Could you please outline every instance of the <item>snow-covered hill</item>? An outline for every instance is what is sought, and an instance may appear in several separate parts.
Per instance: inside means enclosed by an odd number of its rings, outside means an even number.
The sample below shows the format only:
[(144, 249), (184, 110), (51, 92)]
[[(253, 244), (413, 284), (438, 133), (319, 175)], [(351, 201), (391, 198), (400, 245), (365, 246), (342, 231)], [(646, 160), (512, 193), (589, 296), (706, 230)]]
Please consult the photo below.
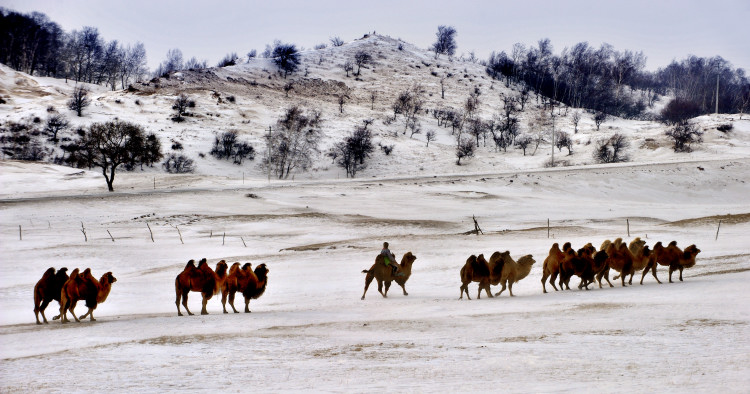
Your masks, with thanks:
[[(259, 156), (265, 145), (264, 135), (286, 108), (296, 104), (321, 110), (324, 118), (321, 151), (311, 171), (293, 174), (296, 179), (332, 179), (345, 177), (345, 172), (324, 155), (327, 149), (348, 134), (365, 119), (373, 119), (374, 143), (395, 147), (390, 157), (377, 149), (368, 161), (369, 165), (358, 177), (481, 173), (499, 171), (542, 168), (550, 160), (551, 147), (548, 141), (543, 143), (533, 156), (513, 147), (506, 152), (497, 152), (490, 138), (482, 142), (473, 158), (456, 165), (455, 138), (450, 128), (439, 127), (435, 118), (425, 110), (419, 117), (422, 131), (411, 138), (403, 133), (404, 125), (400, 118), (389, 125), (386, 119), (393, 114), (392, 106), (399, 93), (417, 84), (424, 89), (425, 109), (450, 108), (461, 110), (471, 93), (479, 92), (479, 117), (488, 120), (500, 112), (502, 95), (512, 95), (516, 87), (491, 79), (480, 64), (448, 59), (387, 36), (370, 35), (337, 47), (302, 52), (302, 62), (297, 72), (284, 79), (270, 59), (258, 58), (236, 66), (174, 73), (171, 77), (134, 85), (135, 91), (109, 91), (99, 86), (92, 86), (92, 104), (80, 119), (65, 107), (75, 82), (27, 76), (4, 67), (0, 68), (0, 94), (8, 103), (0, 105), (0, 121), (39, 118), (45, 119), (50, 107), (67, 115), (76, 127), (117, 118), (139, 124), (161, 138), (164, 152), (169, 153), (173, 141), (180, 142), (184, 147), (182, 153), (195, 161), (197, 174), (263, 179), (268, 177), (254, 160), (239, 166), (215, 159), (208, 154), (216, 134), (230, 130), (239, 131), (240, 139), (251, 142)], [(626, 153), (633, 162), (668, 162), (726, 157), (746, 157), (750, 146), (750, 116), (741, 121), (737, 115), (704, 116), (694, 120), (704, 132), (704, 143), (688, 154), (672, 152), (670, 140), (664, 135), (667, 127), (657, 122), (610, 119), (597, 132), (591, 115), (584, 112), (576, 134), (571, 118), (576, 109), (560, 108), (554, 129), (570, 133), (574, 142), (572, 156), (565, 150), (556, 152), (556, 160), (564, 165), (585, 165), (594, 163), (592, 154), (597, 141), (618, 133), (626, 135), (631, 143)], [(542, 110), (534, 96), (519, 116), (521, 132), (531, 134), (550, 131), (534, 125), (534, 120)], [(171, 122), (173, 100), (180, 93), (186, 94), (197, 103), (186, 123)], [(348, 76), (341, 66), (360, 50), (372, 55), (372, 63), (364, 66), (359, 77)], [(716, 126), (733, 122), (734, 132), (726, 134), (716, 130)], [(429, 130), (437, 132), (437, 140), (427, 146), (425, 136)], [(347, 96), (341, 114), (337, 98)], [(441, 78), (445, 78), (445, 99), (441, 98)], [(294, 88), (287, 94), (283, 89), (288, 83)], [(158, 166), (147, 171), (162, 172)]]

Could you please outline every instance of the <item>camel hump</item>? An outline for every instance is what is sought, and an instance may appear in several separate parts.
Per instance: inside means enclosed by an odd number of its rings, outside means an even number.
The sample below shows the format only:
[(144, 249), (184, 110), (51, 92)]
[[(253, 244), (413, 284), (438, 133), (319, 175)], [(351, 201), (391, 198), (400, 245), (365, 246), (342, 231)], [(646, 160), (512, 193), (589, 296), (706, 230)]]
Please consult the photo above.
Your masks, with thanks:
[(55, 268), (53, 267), (51, 267), (47, 269), (43, 275), (42, 279), (48, 279), (55, 275)]
[(206, 258), (204, 258), (199, 261), (198, 268), (202, 268), (202, 267), (207, 265), (207, 261)]
[(79, 269), (77, 268), (75, 268), (71, 273), (69, 277), (71, 279), (77, 279), (77, 278), (79, 275)]
[(192, 259), (190, 259), (187, 263), (185, 267), (185, 269), (187, 269), (191, 267), (193, 268), (197, 267), (195, 265), (195, 261)]
[(677, 241), (675, 240), (676, 241), (672, 241), (667, 245), (669, 246), (676, 247), (677, 245)]
[(249, 262), (247, 263), (242, 266), (242, 270), (245, 270), (252, 269), (252, 263)]

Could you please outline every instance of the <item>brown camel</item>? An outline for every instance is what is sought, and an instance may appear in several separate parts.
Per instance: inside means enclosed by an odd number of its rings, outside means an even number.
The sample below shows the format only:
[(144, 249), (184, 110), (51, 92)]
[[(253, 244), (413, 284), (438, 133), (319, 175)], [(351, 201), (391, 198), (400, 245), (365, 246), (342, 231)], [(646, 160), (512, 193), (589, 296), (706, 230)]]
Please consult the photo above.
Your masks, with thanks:
[(633, 268), (634, 263), (638, 258), (636, 255), (635, 257), (625, 243), (623, 243), (621, 238), (617, 238), (615, 241), (610, 243), (608, 239), (601, 245), (608, 256), (607, 263), (607, 268), (599, 275), (604, 275), (607, 279), (610, 271), (608, 270), (613, 269), (620, 272), (621, 285), (625, 288), (625, 276), (630, 273)]
[(570, 247), (570, 243), (566, 243), (564, 246), (565, 252), (560, 250), (558, 243), (554, 243), (550, 249), (549, 253), (543, 264), (543, 276), (541, 281), (543, 285), (543, 292), (547, 293), (545, 284), (548, 278), (550, 283), (557, 292), (559, 290), (554, 283), (560, 272), (560, 264), (574, 257), (575, 253)]
[[(535, 261), (531, 255), (526, 255), (522, 257), (516, 262), (510, 255), (509, 250), (502, 253), (496, 251), (490, 258), (489, 264), (492, 273), (500, 273), (500, 277), (497, 283), (502, 285), (501, 290), (494, 296), (500, 296), (507, 286), (510, 296), (514, 296), (512, 290), (513, 283), (517, 282), (526, 277), (529, 273)], [(494, 283), (496, 275), (491, 275), (491, 284), (496, 285)]]
[(682, 275), (683, 268), (692, 268), (696, 263), (696, 255), (702, 251), (693, 244), (687, 247), (684, 251), (679, 248), (676, 241), (672, 241), (665, 249), (660, 241), (655, 245), (653, 251), (656, 256), (656, 260), (659, 265), (669, 266), (669, 282), (673, 284), (672, 277), (672, 272), (679, 270), (680, 273), (679, 280), (683, 282)]
[[(34, 288), (34, 311), (37, 324), (42, 324), (38, 317), (41, 312), (44, 323), (48, 324), (45, 314), (45, 310), (49, 303), (54, 300), (60, 302), (61, 291), (64, 284), (68, 279), (67, 268), (64, 267), (57, 271), (51, 267), (44, 273), (42, 277), (37, 283)], [(59, 318), (59, 314), (58, 316), (52, 319)]]
[(649, 270), (651, 270), (653, 276), (659, 284), (661, 282), (656, 275), (656, 255), (645, 243), (640, 237), (636, 237), (629, 245), (630, 250), (634, 256), (639, 256), (636, 261), (634, 261), (633, 269), (631, 270), (629, 282), (632, 285), (633, 274), (637, 271), (642, 270), (642, 276), (640, 282), (641, 286), (645, 277)]
[[(599, 288), (602, 288), (601, 279), (604, 270), (607, 269), (607, 264), (608, 256), (606, 252), (593, 250), (593, 251), (589, 248), (581, 248), (578, 253), (579, 258), (583, 259), (586, 265), (581, 275), (581, 282), (578, 287), (580, 289), (586, 288), (584, 289), (588, 290), (588, 285), (595, 283), (595, 278), (599, 275), (598, 280)], [(613, 286), (607, 277), (606, 280), (612, 288)]]
[[(418, 258), (408, 251), (402, 258), (397, 272), (404, 275), (394, 276), (391, 267), (385, 265), (383, 254), (377, 256), (374, 263), (369, 270), (363, 270), (362, 273), (366, 273), (365, 285), (363, 294), (361, 298), (363, 300), (370, 284), (374, 278), (378, 283), (378, 290), (385, 299), (392, 280), (401, 286), (405, 296), (409, 296), (404, 286), (410, 277), (413, 263)], [(385, 284), (385, 291), (383, 291), (383, 284)]]
[(269, 271), (265, 264), (261, 264), (253, 271), (251, 263), (247, 263), (240, 268), (240, 263), (236, 262), (231, 267), (226, 280), (223, 285), (222, 292), (222, 304), (224, 313), (228, 313), (226, 307), (227, 295), (231, 307), (235, 313), (239, 313), (234, 306), (235, 293), (238, 291), (243, 294), (245, 301), (245, 313), (250, 313), (249, 306), (250, 300), (259, 298), (264, 292), (266, 288), (268, 279), (267, 275)]
[(490, 288), (490, 275), (491, 273), (489, 264), (484, 257), (482, 253), (479, 256), (471, 255), (467, 260), (465, 264), (460, 271), (460, 275), (462, 284), (460, 287), (460, 299), (462, 299), (465, 291), (468, 299), (471, 300), (468, 290), (468, 284), (472, 282), (479, 282), (478, 289), (477, 299), (480, 299), (482, 290), (486, 291), (488, 297), (493, 297)]
[(178, 316), (182, 316), (180, 309), (180, 299), (189, 316), (194, 314), (190, 311), (187, 304), (189, 291), (201, 292), (202, 296), (202, 315), (208, 314), (206, 307), (208, 301), (221, 290), (224, 282), (227, 276), (227, 264), (223, 259), (217, 263), (215, 271), (210, 268), (205, 258), (200, 260), (198, 267), (195, 266), (195, 262), (191, 259), (186, 265), (183, 271), (175, 278), (176, 304), (178, 311)]
[(581, 278), (578, 288), (582, 290), (585, 282), (587, 291), (588, 281), (584, 280), (585, 277), (589, 277), (594, 268), (595, 263), (593, 259), (596, 249), (590, 242), (576, 252), (571, 248), (563, 252), (569, 256), (559, 265), (560, 277), (559, 284), (561, 289), (570, 290), (569, 283), (571, 278), (575, 275)]
[[(91, 273), (90, 268), (86, 268), (81, 274), (77, 268), (72, 273), (61, 289), (60, 306), (61, 323), (68, 323), (67, 313), (69, 310), (77, 322), (89, 316), (91, 321), (96, 321), (93, 315), (93, 312), (99, 304), (105, 302), (110, 292), (112, 284), (118, 280), (109, 272), (105, 273), (100, 280), (96, 280)], [(84, 300), (88, 310), (84, 315), (79, 318), (75, 315), (74, 310), (78, 301)]]

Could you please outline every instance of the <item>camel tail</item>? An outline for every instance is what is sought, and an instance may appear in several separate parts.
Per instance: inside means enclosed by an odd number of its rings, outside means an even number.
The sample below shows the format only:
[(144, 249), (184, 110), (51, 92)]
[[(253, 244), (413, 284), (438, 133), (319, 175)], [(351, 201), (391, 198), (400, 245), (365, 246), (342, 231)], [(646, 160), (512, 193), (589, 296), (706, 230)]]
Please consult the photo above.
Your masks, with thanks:
[(370, 272), (369, 270), (361, 270), (363, 271), (361, 272), (366, 274)]

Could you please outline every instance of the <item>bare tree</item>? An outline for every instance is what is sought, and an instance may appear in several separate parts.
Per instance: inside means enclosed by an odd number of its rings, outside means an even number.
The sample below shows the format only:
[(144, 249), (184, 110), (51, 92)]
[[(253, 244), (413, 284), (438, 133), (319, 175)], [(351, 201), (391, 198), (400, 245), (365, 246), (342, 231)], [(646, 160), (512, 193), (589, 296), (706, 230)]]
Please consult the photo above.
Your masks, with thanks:
[(331, 38), (330, 37), (330, 41), (333, 46), (336, 47), (342, 46), (344, 43), (344, 42), (340, 37), (336, 36)]
[(446, 88), (445, 83), (446, 77), (444, 76), (440, 78), (441, 94), (441, 98), (444, 99), (445, 97), (445, 92)]
[(373, 91), (370, 91), (370, 96), (371, 106), (371, 110), (374, 110), (374, 104), (377, 98), (377, 93), (375, 90), (371, 90)]
[(318, 152), (318, 145), (321, 135), (320, 127), (322, 122), (320, 111), (310, 110), (306, 112), (298, 106), (292, 106), (285, 111), (276, 123), (276, 130), (268, 133), (266, 144), (267, 151), (262, 164), (265, 168), (275, 173), (279, 179), (286, 179), (294, 170), (307, 170), (312, 164), (314, 154)]
[(597, 111), (594, 115), (593, 117), (594, 123), (595, 121), (597, 131), (599, 131), (600, 127), (601, 124), (605, 122), (608, 118), (607, 114), (601, 111)]
[(271, 49), (270, 55), (277, 66), (283, 73), (285, 79), (290, 73), (295, 72), (301, 62), (299, 52), (294, 44), (284, 44), (278, 41), (276, 41), (272, 50)]
[(370, 63), (372, 59), (371, 55), (367, 52), (363, 50), (362, 50), (355, 52), (354, 60), (357, 66), (357, 70), (355, 74), (357, 76), (359, 76), (361, 72), (361, 67)]
[(456, 33), (456, 29), (451, 26), (440, 25), (436, 34), (436, 41), (431, 48), (435, 53), (436, 59), (440, 54), (444, 54), (449, 57), (453, 56), (457, 47), (455, 39)]
[(574, 113), (573, 111), (572, 117), (571, 119), (574, 126), (574, 133), (577, 133), (578, 131), (578, 126), (581, 119), (581, 112), (579, 111), (575, 111)]
[(557, 132), (555, 141), (555, 145), (561, 153), (562, 148), (567, 148), (568, 152), (568, 156), (572, 154), (572, 146), (573, 142), (568, 133), (564, 132)]
[(528, 135), (524, 134), (517, 137), (515, 142), (516, 146), (517, 146), (523, 150), (523, 154), (525, 157), (527, 148), (532, 142), (532, 137)]
[[(92, 124), (87, 132), (85, 132), (78, 143), (87, 152), (80, 156), (85, 159), (87, 165), (101, 168), (110, 192), (114, 191), (113, 186), (116, 170), (120, 165), (158, 161), (161, 157), (160, 146), (155, 135), (145, 136), (144, 130), (140, 126), (130, 123), (116, 120), (108, 122)], [(149, 140), (155, 140), (157, 144), (153, 144), (150, 150), (147, 144)]]
[(432, 130), (428, 131), (427, 131), (425, 135), (426, 142), (426, 146), (429, 147), (429, 144), (430, 142), (435, 140), (437, 135), (436, 136), (436, 132)]
[(64, 115), (60, 114), (54, 114), (48, 118), (45, 127), (45, 133), (50, 136), (50, 140), (54, 142), (58, 142), (58, 136), (59, 132), (64, 130), (68, 128), (70, 124), (68, 120)]
[(346, 76), (349, 77), (349, 73), (353, 71), (354, 67), (354, 65), (352, 61), (350, 60), (346, 60), (341, 66), (344, 70), (346, 72)]
[(188, 96), (183, 93), (182, 92), (175, 100), (172, 108), (175, 110), (175, 116), (171, 118), (175, 122), (180, 122), (184, 121), (183, 115), (187, 112), (187, 108), (188, 108), (190, 104), (190, 100)]
[(68, 102), (68, 108), (76, 112), (78, 117), (82, 117), (83, 109), (90, 105), (90, 101), (88, 97), (88, 92), (86, 88), (80, 86), (75, 89), (71, 98)]
[(457, 166), (462, 164), (460, 162), (462, 158), (472, 157), (474, 154), (474, 146), (473, 142), (469, 139), (458, 138), (458, 143), (456, 149), (457, 163), (456, 161)]

